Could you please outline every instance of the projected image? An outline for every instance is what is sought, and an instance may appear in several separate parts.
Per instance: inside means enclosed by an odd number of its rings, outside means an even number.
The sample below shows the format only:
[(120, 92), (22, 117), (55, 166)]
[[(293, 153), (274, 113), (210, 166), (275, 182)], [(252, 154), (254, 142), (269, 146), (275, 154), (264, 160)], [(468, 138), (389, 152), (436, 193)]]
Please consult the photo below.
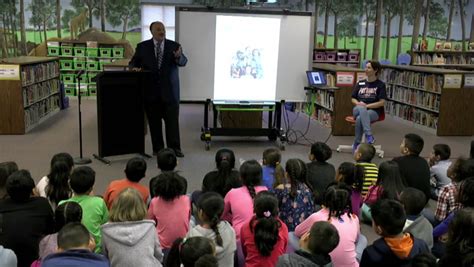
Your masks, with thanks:
[(230, 74), (231, 78), (237, 79), (247, 77), (255, 79), (263, 79), (263, 70), (261, 58), (261, 50), (256, 48), (252, 49), (251, 47), (245, 47), (247, 48), (237, 50), (234, 55), (232, 59), (232, 64), (230, 67)]
[(280, 18), (218, 15), (216, 18), (216, 37), (214, 83), (214, 100), (224, 100), (271, 101), (276, 99), (276, 90), (279, 50), (280, 34)]

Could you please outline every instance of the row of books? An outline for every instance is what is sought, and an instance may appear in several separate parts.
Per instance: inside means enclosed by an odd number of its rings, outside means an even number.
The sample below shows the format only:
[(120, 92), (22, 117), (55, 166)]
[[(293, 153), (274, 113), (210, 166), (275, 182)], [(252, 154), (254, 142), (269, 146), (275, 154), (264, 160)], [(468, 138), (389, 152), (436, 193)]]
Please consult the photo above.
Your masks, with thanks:
[(430, 128), (437, 129), (438, 121), (438, 115), (432, 112), (428, 112), (411, 106), (395, 102), (386, 102), (385, 106), (385, 110), (387, 114), (394, 116), (399, 117), (405, 120), (413, 122)]
[(452, 54), (448, 54), (436, 53), (434, 54), (417, 54), (413, 55), (413, 64), (474, 64), (474, 58), (472, 55)]
[(25, 109), (25, 128), (28, 129), (39, 122), (42, 118), (46, 116), (52, 112), (59, 110), (60, 101), (59, 94), (53, 96), (37, 102), (32, 105), (27, 109)]
[(334, 107), (334, 92), (327, 90), (316, 90), (315, 96), (315, 100), (314, 100), (316, 104), (325, 108), (331, 111), (333, 111)]
[(319, 122), (323, 125), (327, 127), (332, 127), (332, 112), (331, 112), (326, 109), (316, 106), (313, 114), (313, 118)]
[(444, 80), (443, 75), (432, 74), (426, 73), (422, 73), (410, 71), (405, 71), (393, 69), (384, 69), (382, 73), (382, 80), (391, 83), (424, 90), (432, 92), (440, 93), (443, 86), (443, 82)]
[(387, 88), (387, 96), (389, 100), (393, 100), (428, 109), (439, 113), (440, 101), (440, 95), (418, 90), (410, 89), (398, 86), (389, 85)]
[(21, 76), (22, 86), (30, 85), (37, 82), (42, 81), (55, 77), (59, 75), (59, 64), (55, 61), (51, 62), (24, 66), (21, 67)]
[(50, 96), (59, 92), (59, 79), (52, 79), (25, 87), (23, 87), (23, 97), (24, 107), (30, 106), (32, 104), (42, 99)]
[(330, 73), (326, 73), (325, 78), (326, 76), (326, 85), (330, 87), (335, 87), (336, 85), (336, 76)]

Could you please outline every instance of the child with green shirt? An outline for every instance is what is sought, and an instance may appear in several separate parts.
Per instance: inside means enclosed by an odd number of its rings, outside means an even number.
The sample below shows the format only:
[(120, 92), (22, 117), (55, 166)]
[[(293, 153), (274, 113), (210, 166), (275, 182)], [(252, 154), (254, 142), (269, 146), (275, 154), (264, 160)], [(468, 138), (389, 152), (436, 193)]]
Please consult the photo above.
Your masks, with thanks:
[(108, 221), (108, 209), (103, 199), (99, 197), (88, 195), (92, 192), (95, 181), (95, 172), (91, 167), (83, 166), (74, 169), (70, 177), (70, 185), (74, 194), (70, 199), (61, 201), (59, 205), (69, 201), (77, 202), (81, 207), (83, 211), (82, 222), (86, 227), (94, 238), (96, 243), (95, 253), (100, 253), (101, 247), (101, 230), (100, 226)]

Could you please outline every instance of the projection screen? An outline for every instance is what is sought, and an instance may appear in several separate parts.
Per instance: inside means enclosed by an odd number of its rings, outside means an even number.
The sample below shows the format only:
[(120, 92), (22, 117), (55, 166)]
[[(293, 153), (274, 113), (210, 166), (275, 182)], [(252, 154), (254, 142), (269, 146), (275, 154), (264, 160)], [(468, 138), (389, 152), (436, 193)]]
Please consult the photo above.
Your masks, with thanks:
[(181, 100), (190, 101), (200, 101), (208, 99), (219, 100), (254, 101), (305, 101), (304, 87), (307, 83), (306, 71), (311, 69), (312, 60), (313, 36), (313, 18), (310, 12), (292, 12), (279, 10), (219, 9), (213, 9), (190, 7), (176, 7), (176, 41), (182, 45), (184, 53), (188, 58), (187, 66), (180, 69)]

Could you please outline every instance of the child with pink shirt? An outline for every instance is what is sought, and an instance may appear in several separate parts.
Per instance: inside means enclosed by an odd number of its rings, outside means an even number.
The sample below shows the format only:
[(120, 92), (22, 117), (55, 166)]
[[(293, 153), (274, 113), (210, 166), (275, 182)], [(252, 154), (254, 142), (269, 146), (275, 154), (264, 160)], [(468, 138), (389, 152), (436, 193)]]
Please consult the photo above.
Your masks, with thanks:
[(340, 237), (340, 241), (338, 245), (330, 254), (334, 267), (358, 267), (359, 265), (357, 258), (358, 252), (360, 256), (366, 245), (366, 239), (361, 234), (360, 246), (355, 247), (359, 238), (360, 230), (358, 217), (351, 212), (351, 202), (350, 198), (351, 194), (349, 188), (342, 184), (329, 186), (324, 194), (322, 209), (312, 215), (295, 228), (295, 235), (299, 238), (309, 231), (314, 223), (320, 221), (327, 221), (334, 225), (338, 231)]
[(156, 223), (156, 230), (158, 235), (159, 241), (165, 255), (176, 239), (185, 237), (189, 229), (190, 214), (191, 210), (191, 205), (189, 197), (183, 194), (184, 186), (180, 181), (185, 178), (174, 172), (164, 172), (159, 175), (155, 185), (155, 191), (156, 195), (151, 201), (148, 211), (148, 218), (154, 220)]
[(266, 187), (261, 185), (262, 181), (262, 166), (255, 160), (250, 160), (243, 163), (240, 168), (240, 173), (243, 184), (242, 187), (231, 189), (226, 195), (224, 199), (225, 204), (222, 219), (223, 219), (231, 223), (235, 231), (237, 241), (240, 241), (240, 233), (242, 225), (250, 220), (254, 214), (253, 209), (253, 201), (257, 193), (268, 189)]

